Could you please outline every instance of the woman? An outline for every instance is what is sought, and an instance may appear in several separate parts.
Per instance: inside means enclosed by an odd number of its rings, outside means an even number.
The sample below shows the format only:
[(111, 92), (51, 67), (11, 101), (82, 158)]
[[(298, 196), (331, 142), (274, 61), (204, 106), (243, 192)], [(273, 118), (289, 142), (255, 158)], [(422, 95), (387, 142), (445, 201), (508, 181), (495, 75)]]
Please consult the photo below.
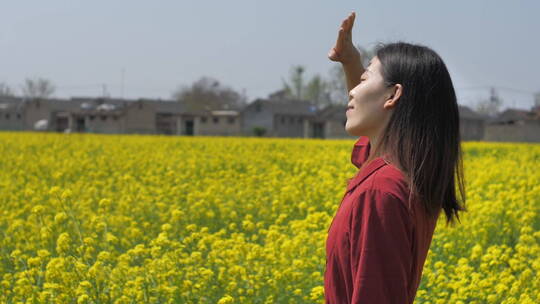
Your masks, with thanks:
[[(341, 203), (329, 228), (326, 246), (326, 268), (324, 280), (326, 302), (334, 304), (349, 303), (413, 303), (420, 281), (423, 267), (440, 211), (444, 210), (448, 224), (453, 222), (455, 216), (459, 222), (458, 211), (466, 211), (461, 156), (458, 107), (451, 79), (444, 63), (434, 51), (424, 46), (399, 42), (379, 46), (368, 67), (364, 69), (361, 56), (352, 43), (350, 36), (356, 14), (352, 13), (342, 23), (336, 44), (330, 51), (329, 58), (342, 64), (346, 76), (349, 93), (346, 128), (348, 134), (359, 137), (354, 146), (351, 159), (359, 171), (349, 182)], [(460, 198), (456, 194), (456, 183)]]

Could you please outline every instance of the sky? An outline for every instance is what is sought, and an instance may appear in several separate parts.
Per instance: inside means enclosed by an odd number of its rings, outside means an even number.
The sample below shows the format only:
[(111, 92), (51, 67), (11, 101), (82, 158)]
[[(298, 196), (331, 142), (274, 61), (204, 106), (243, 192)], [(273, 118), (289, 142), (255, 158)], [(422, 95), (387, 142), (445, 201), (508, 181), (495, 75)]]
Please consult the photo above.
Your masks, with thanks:
[(334, 44), (340, 23), (353, 10), (357, 15), (353, 35), (354, 43), (370, 48), (379, 42), (402, 41), (426, 45), (438, 53), (449, 69), (460, 104), (473, 106), (479, 101), (489, 97), (490, 87), (494, 88), (507, 107), (528, 108), (534, 104), (534, 92), (540, 92), (540, 39), (538, 35), (540, 28), (540, 1), (482, 1), (423, 1), (419, 0), (397, 1), (380, 0), (364, 1), (273, 0), (187, 1), (100, 1), (53, 0), (43, 1), (11, 1), (3, 1), (0, 16), (0, 81), (12, 87), (18, 94), (25, 79), (40, 77), (51, 80), (56, 87), (54, 97), (101, 96), (105, 93), (112, 97), (169, 99), (176, 88), (189, 85), (204, 76), (215, 78), (223, 85), (245, 93), (250, 101), (281, 89), (293, 65), (304, 65), (308, 79), (316, 74), (326, 77), (335, 63), (328, 60), (327, 53)]

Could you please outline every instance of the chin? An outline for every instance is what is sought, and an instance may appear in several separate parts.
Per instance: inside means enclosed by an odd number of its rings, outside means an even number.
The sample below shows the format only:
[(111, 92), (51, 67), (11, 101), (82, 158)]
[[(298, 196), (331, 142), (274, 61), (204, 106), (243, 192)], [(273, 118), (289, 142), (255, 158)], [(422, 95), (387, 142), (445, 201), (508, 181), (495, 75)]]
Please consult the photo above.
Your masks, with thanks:
[(363, 132), (357, 127), (352, 127), (347, 124), (345, 126), (345, 130), (349, 135), (359, 137), (360, 135), (361, 137)]

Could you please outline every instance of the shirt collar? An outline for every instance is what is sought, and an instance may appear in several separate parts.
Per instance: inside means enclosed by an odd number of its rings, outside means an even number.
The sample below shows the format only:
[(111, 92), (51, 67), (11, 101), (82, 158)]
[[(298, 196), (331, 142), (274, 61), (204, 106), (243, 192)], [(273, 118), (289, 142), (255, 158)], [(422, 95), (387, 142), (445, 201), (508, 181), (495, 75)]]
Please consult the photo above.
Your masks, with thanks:
[(351, 162), (358, 168), (362, 167), (361, 166), (369, 156), (370, 146), (369, 138), (366, 136), (361, 136), (356, 142), (353, 147), (353, 150), (351, 156)]
[[(387, 164), (385, 160), (381, 157), (377, 157), (370, 162), (363, 168), (357, 172), (355, 176), (350, 180), (347, 186), (347, 193), (353, 189), (374, 172), (383, 166)], [(367, 159), (369, 155), (370, 145), (368, 136), (361, 136), (354, 145), (351, 157), (351, 162), (359, 169)]]

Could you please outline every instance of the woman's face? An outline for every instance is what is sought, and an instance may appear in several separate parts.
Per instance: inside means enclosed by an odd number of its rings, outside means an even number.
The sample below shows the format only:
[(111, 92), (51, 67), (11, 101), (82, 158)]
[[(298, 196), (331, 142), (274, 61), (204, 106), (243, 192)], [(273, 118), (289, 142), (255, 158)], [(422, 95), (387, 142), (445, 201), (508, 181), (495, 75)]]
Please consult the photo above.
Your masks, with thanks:
[(374, 57), (361, 76), (361, 82), (349, 92), (349, 107), (346, 112), (347, 121), (345, 127), (348, 134), (355, 136), (369, 136), (367, 137), (377, 136), (390, 118), (392, 103), (388, 104), (387, 101), (392, 99), (392, 88), (385, 87), (383, 78), (381, 72), (381, 64), (377, 57)]

